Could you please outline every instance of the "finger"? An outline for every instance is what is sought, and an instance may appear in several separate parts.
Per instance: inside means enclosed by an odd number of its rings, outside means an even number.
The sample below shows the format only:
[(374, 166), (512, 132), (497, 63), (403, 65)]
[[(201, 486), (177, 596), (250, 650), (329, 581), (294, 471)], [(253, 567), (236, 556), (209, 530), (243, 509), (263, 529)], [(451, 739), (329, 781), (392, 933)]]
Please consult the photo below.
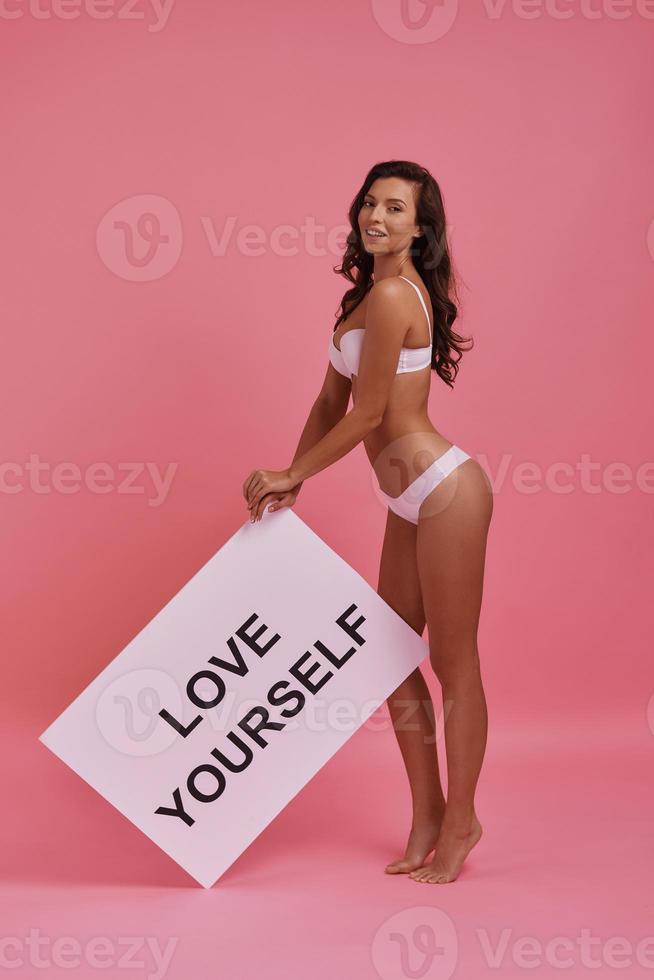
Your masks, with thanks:
[(289, 495), (286, 493), (279, 495), (277, 499), (273, 502), (269, 508), (269, 510), (273, 511), (277, 511), (289, 505), (290, 499)]
[(248, 497), (251, 497), (254, 488), (258, 485), (260, 481), (260, 477), (257, 471), (253, 471), (248, 478), (246, 482), (246, 489)]
[(252, 508), (254, 512), (259, 504), (265, 496), (263, 489), (259, 489), (253, 498), (252, 503)]
[(284, 506), (283, 501), (279, 499), (274, 500), (269, 502), (264, 498), (259, 507), (259, 519), (262, 517), (264, 512), (273, 512), (277, 510)]
[(263, 513), (270, 502), (271, 495), (267, 494), (261, 498), (259, 502), (252, 508), (250, 515), (251, 521), (255, 522), (261, 519)]
[(249, 485), (256, 472), (257, 471), (251, 471), (246, 478), (243, 484), (243, 494), (247, 499), (248, 489)]
[(270, 495), (264, 495), (259, 501), (253, 508), (251, 514), (254, 520), (257, 521), (261, 519), (262, 514), (269, 502)]
[(257, 503), (268, 491), (266, 482), (260, 478), (259, 478), (250, 489), (250, 502), (251, 506)]
[(253, 479), (250, 485), (249, 490), (250, 496), (252, 496), (256, 493), (262, 491), (264, 487), (264, 482), (261, 476), (257, 475)]

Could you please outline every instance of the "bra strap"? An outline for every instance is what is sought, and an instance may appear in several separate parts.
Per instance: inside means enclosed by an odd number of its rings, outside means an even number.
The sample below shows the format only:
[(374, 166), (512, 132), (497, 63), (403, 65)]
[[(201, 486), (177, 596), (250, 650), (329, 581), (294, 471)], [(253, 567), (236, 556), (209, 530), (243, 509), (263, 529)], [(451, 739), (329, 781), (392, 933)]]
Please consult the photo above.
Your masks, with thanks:
[(403, 276), (398, 276), (408, 283), (415, 289), (423, 309), (427, 318), (430, 340), (430, 346), (432, 341), (432, 334), (431, 323), (428, 311), (426, 305), (419, 288), (417, 285), (407, 278)]

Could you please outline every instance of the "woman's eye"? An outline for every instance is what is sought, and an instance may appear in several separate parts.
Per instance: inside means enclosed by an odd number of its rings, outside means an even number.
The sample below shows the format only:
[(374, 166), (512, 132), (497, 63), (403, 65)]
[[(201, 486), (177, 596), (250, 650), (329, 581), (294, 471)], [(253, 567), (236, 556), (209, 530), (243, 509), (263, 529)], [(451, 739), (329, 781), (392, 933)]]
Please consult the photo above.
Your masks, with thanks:
[[(373, 206), (372, 202), (363, 202), (363, 207), (371, 206), (372, 207)], [(402, 209), (397, 206), (393, 206), (392, 205), (391, 210), (397, 211), (401, 211)]]

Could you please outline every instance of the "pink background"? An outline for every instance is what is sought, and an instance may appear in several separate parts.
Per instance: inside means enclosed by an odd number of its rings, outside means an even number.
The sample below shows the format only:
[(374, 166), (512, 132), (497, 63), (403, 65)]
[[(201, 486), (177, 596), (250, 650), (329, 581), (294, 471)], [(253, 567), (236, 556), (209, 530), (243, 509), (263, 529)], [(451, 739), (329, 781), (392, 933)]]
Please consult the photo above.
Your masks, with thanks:
[[(10, 914), (3, 916), (4, 936), (23, 937), (32, 926), (51, 936), (179, 936), (167, 977), (242, 976), (377, 977), (370, 946), (382, 922), (402, 908), (436, 904), (451, 916), (459, 934), (457, 977), (487, 974), (476, 931), (573, 939), (587, 926), (604, 940), (621, 935), (635, 944), (653, 931), (642, 839), (652, 820), (651, 601), (652, 510), (651, 387), (654, 214), (651, 108), (653, 20), (644, 16), (645, 4), (571, 3), (557, 7), (479, 4), (434, 6), (432, 17), (455, 19), (443, 36), (421, 43), (399, 23), (399, 1), (224, 4), (179, 0), (160, 31), (151, 8), (137, 4), (131, 17), (37, 18), (24, 4), (20, 18), (3, 20), (2, 355), (2, 507), (3, 723), (7, 772), (17, 796), (1, 816)], [(465, 283), (460, 329), (476, 338), (452, 393), (433, 375), (429, 413), (437, 429), (485, 464), (496, 490), (479, 642), (492, 728), (478, 795), (484, 838), (458, 883), (444, 891), (382, 874), (383, 866), (402, 851), (411, 818), (406, 781), (392, 731), (360, 731), (209, 893), (202, 893), (179, 868), (36, 742), (36, 737), (248, 517), (240, 486), (252, 467), (286, 467), (327, 366), (327, 342), (344, 284), (332, 271), (341, 251), (329, 245), (370, 165), (397, 156), (428, 166), (443, 187), (457, 266)], [(296, 512), (375, 587), (385, 517), (362, 446), (305, 485)], [(10, 490), (32, 453), (48, 464), (177, 464), (169, 493), (158, 507), (147, 504), (154, 490), (144, 474), (135, 481), (145, 493), (58, 491)], [(113, 220), (134, 224), (142, 211), (153, 211), (167, 240), (150, 266), (129, 259)], [(570, 492), (557, 492), (547, 472), (585, 457), (595, 464), (592, 493), (573, 475)], [(294, 254), (286, 255), (270, 238), (285, 225), (297, 231)], [(217, 237), (235, 223), (224, 254), (212, 254), (206, 230), (212, 223)], [(251, 249), (236, 240), (245, 226), (257, 227), (264, 245)], [(542, 468), (528, 493), (518, 479), (525, 462)], [(606, 485), (615, 463), (624, 465), (621, 493)], [(315, 249), (300, 228), (309, 221), (321, 226)], [(507, 953), (502, 975), (525, 975)], [(635, 473), (649, 462), (648, 488)], [(623, 975), (652, 975), (635, 963)]]

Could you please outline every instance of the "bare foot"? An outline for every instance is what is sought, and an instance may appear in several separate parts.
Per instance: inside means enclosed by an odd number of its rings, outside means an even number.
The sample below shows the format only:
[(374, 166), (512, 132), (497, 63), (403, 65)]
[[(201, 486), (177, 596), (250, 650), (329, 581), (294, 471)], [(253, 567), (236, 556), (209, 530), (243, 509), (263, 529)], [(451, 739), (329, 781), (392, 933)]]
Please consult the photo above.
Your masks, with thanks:
[(440, 817), (414, 824), (411, 829), (404, 857), (386, 865), (385, 874), (405, 874), (421, 867), (429, 854), (433, 851), (440, 831)]
[(433, 861), (414, 870), (409, 875), (413, 880), (430, 883), (447, 883), (455, 881), (459, 874), (466, 857), (479, 840), (482, 834), (482, 828), (475, 814), (470, 829), (466, 831), (444, 828), (438, 838), (436, 854)]

